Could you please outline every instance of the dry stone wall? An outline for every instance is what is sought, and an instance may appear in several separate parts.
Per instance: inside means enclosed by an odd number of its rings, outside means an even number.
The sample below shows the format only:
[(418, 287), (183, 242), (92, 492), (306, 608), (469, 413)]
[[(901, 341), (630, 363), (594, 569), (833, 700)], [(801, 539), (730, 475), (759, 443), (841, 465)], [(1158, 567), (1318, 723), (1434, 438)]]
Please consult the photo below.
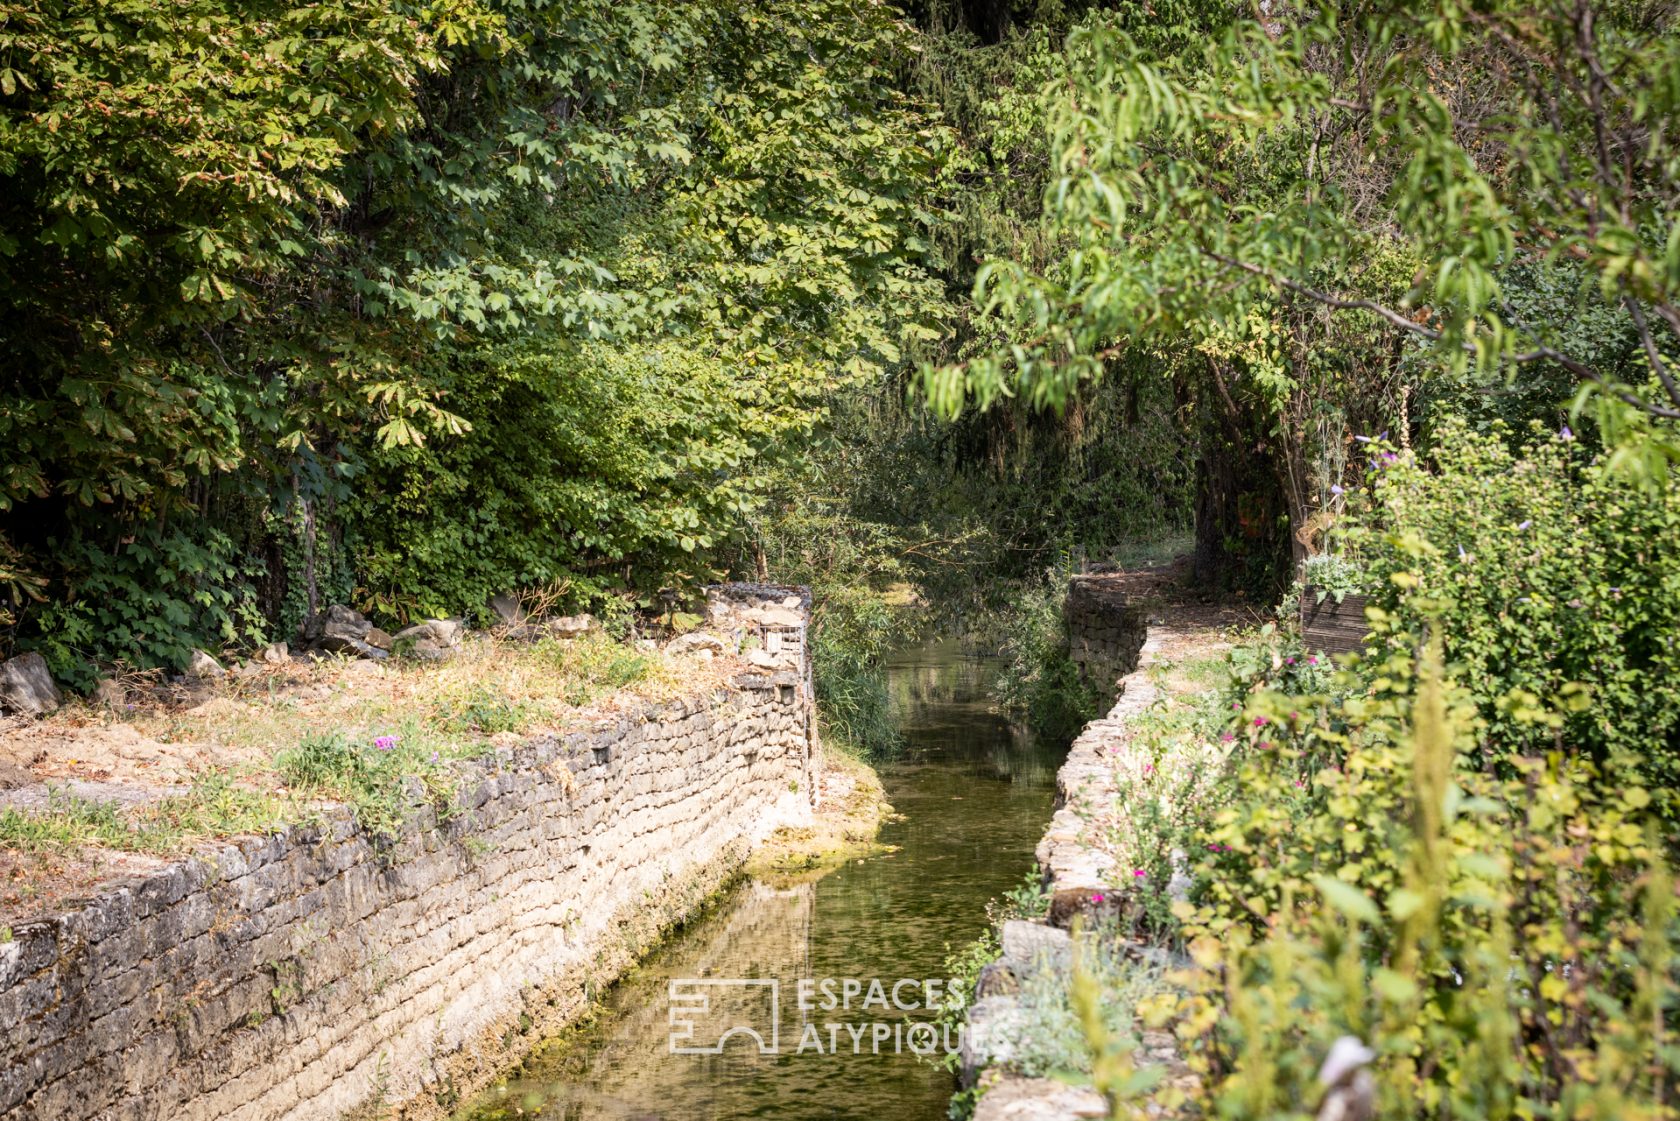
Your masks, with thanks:
[(1136, 668), (1139, 650), (1145, 639), (1148, 617), (1142, 607), (1130, 601), (1119, 581), (1100, 575), (1077, 575), (1070, 578), (1063, 609), (1064, 621), (1068, 637), (1070, 659), (1077, 665), (1084, 680), (1097, 688), (1108, 702), (1112, 703), (1118, 693), (1118, 681)]
[[(1012, 921), (1004, 924), (1001, 940), (1002, 956), (981, 971), (974, 1004), (969, 1009), (963, 1068), (964, 1082), (983, 1086), (972, 1121), (1082, 1121), (1110, 1116), (1106, 1100), (1092, 1086), (1020, 1075), (1008, 1067), (1019, 992), (1024, 983), (1043, 969), (1057, 970), (1065, 984), (1074, 943), (1069, 928), (1077, 915), (1092, 920), (1113, 910), (1101, 901), (1111, 898), (1120, 879), (1111, 856), (1092, 843), (1091, 826), (1122, 793), (1114, 781), (1114, 769), (1105, 759), (1128, 748), (1133, 725), (1161, 696), (1149, 673), (1173, 632), (1164, 626), (1150, 633), (1141, 614), (1136, 614), (1136, 627), (1126, 620), (1107, 632), (1120, 636), (1107, 664), (1127, 666), (1117, 683), (1117, 699), (1108, 714), (1089, 723), (1074, 741), (1057, 777), (1057, 809), (1035, 853), (1051, 901), (1045, 922)], [(1168, 1083), (1184, 1085), (1191, 1077), (1170, 1031), (1143, 1030), (1133, 1059), (1141, 1065), (1162, 1066)], [(1104, 597), (1107, 606), (1099, 608), (1106, 618), (1128, 610), (1123, 600)], [(1089, 601), (1076, 611), (1086, 618), (1100, 610)], [(1140, 958), (1160, 953), (1152, 947), (1137, 946)]]
[(655, 708), (597, 731), (535, 741), (496, 754), (463, 783), (462, 813), (440, 824), (424, 810), (393, 843), (376, 844), (343, 813), (278, 835), (240, 840), (108, 891), (67, 914), (19, 927), (0, 951), (0, 1121), (95, 1119), (134, 1121), (331, 1121), (387, 1103), (413, 1119), (439, 1115), (517, 1058), (534, 1039), (574, 1018), (589, 997), (731, 877), (757, 838), (810, 817), (811, 697), (798, 669), (745, 676), (718, 694)]

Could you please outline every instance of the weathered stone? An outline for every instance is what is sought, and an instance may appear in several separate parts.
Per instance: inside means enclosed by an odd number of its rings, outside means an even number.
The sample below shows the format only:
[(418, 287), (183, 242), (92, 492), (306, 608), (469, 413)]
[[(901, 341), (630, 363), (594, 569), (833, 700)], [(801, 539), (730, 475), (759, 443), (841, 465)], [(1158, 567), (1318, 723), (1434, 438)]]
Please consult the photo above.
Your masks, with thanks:
[(225, 675), (227, 671), (214, 657), (202, 650), (193, 650), (183, 674), (190, 680), (210, 680), (219, 678)]
[(469, 1095), (518, 1056), (484, 1041), (556, 1031), (586, 1007), (586, 994), (623, 972), (660, 931), (689, 914), (739, 868), (752, 840), (780, 826), (805, 824), (810, 806), (810, 705), (790, 710), (774, 691), (722, 692), (605, 720), (597, 731), (505, 748), (460, 776), (460, 816), (442, 825), (423, 811), (378, 844), (343, 809), (324, 809), (324, 824), (244, 839), (110, 891), (66, 917), (19, 927), (0, 949), (0, 1064), (0, 1119), (97, 1116), (261, 1121), (344, 1116), (382, 1088), (395, 1106), (431, 1093), (441, 1082)]
[(255, 660), (268, 665), (282, 665), (289, 661), (290, 653), (287, 642), (275, 642), (267, 645), (260, 649), (255, 656)]
[(321, 651), (347, 655), (358, 658), (373, 660), (382, 660), (388, 656), (387, 651), (371, 645), (360, 639), (338, 634), (325, 634), (317, 641), (316, 648)]
[(564, 639), (576, 638), (599, 629), (599, 625), (592, 615), (585, 613), (581, 614), (555, 617), (545, 620), (543, 624), (553, 637)]
[(699, 651), (710, 651), (715, 654), (724, 652), (726, 645), (724, 640), (717, 635), (702, 631), (695, 631), (676, 637), (666, 644), (665, 652), (673, 654), (684, 654)]
[(526, 619), (527, 615), (516, 597), (510, 594), (503, 594), (492, 597), (489, 603), (489, 608), (502, 623), (510, 625), (521, 623)]
[(398, 648), (399, 656), (421, 661), (434, 662), (447, 661), (455, 655), (457, 648), (422, 639), (400, 644)]
[(381, 650), (389, 651), (393, 642), (393, 636), (379, 627), (371, 627), (363, 638), (364, 643)]
[(1063, 929), (1023, 920), (1008, 920), (1003, 924), (1001, 938), (1004, 958), (1019, 974), (1043, 967), (1065, 969), (1070, 966), (1072, 957), (1072, 941), (1069, 932)]
[(995, 996), (1012, 996), (1020, 991), (1020, 980), (1005, 961), (994, 961), (982, 967), (977, 977), (975, 988), (975, 1000), (982, 1000)]
[(462, 628), (459, 621), (433, 619), (411, 626), (394, 634), (391, 649), (395, 652), (401, 654), (405, 652), (403, 648), (406, 643), (428, 642), (438, 647), (451, 647), (458, 643)]
[(978, 1099), (972, 1121), (1083, 1121), (1109, 1116), (1109, 1109), (1102, 1095), (1089, 1086), (1076, 1086), (1048, 1078), (1009, 1079), (990, 1089)]
[(371, 623), (359, 613), (343, 605), (331, 605), (323, 612), (306, 620), (303, 626), (303, 635), (307, 643), (313, 644), (330, 635), (362, 640), (371, 627)]
[(1082, 678), (1100, 690), (1107, 703), (1114, 703), (1119, 678), (1135, 669), (1147, 633), (1146, 610), (1129, 599), (1121, 581), (1098, 575), (1081, 575), (1070, 578), (1063, 608), (1064, 623), (1069, 643), (1069, 658), (1078, 666)]
[(12, 658), (0, 664), (0, 708), (25, 715), (42, 715), (54, 711), (62, 702), (62, 695), (53, 681), (44, 658), (39, 653), (29, 652)]

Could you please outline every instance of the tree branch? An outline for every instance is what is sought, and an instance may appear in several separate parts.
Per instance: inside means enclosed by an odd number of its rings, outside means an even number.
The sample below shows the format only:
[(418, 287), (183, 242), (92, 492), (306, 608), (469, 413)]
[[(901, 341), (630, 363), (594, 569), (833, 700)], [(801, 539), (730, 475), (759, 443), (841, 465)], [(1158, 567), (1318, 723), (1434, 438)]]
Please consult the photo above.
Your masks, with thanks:
[[(1413, 321), (1399, 312), (1370, 300), (1341, 297), (1318, 290), (1250, 263), (1202, 249), (1203, 254), (1228, 267), (1241, 270), (1262, 278), (1277, 286), (1338, 310), (1360, 310), (1373, 314), (1400, 329), (1432, 341), (1441, 341), (1444, 337), (1442, 332)], [(1647, 401), (1615, 385), (1612, 380), (1593, 368), (1543, 343), (1537, 342), (1531, 350), (1505, 355), (1506, 359), (1519, 365), (1544, 359), (1555, 362), (1580, 378), (1593, 383), (1630, 406), (1661, 419), (1680, 420), (1680, 409), (1672, 409)], [(1462, 350), (1473, 355), (1480, 353), (1471, 343), (1461, 343)]]

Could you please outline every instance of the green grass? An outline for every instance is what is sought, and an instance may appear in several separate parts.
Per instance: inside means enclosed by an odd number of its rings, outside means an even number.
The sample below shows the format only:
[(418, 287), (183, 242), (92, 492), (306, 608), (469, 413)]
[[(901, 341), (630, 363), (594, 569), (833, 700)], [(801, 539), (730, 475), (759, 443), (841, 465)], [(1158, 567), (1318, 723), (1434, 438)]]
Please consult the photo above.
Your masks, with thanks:
[(306, 737), (295, 747), (277, 755), (274, 766), (293, 794), (308, 800), (334, 800), (351, 807), (359, 824), (376, 835), (393, 836), (415, 806), (429, 803), (441, 822), (454, 815), (455, 804), (455, 761), (484, 754), (484, 745), (437, 736), (412, 721), (396, 732), (378, 736), (354, 735), (339, 731)]
[(59, 788), (50, 789), (48, 805), (43, 810), (0, 809), (0, 847), (31, 853), (67, 851), (87, 847), (159, 854), (178, 852), (194, 842), (210, 838), (271, 831), (317, 816), (321, 801), (336, 801), (350, 806), (359, 824), (377, 836), (392, 837), (419, 804), (431, 805), (441, 822), (454, 814), (456, 789), (455, 762), (482, 754), (483, 744), (434, 736), (412, 723), (385, 737), (339, 731), (305, 737), (297, 746), (277, 754), (273, 768), (285, 785), (284, 791), (264, 790), (259, 773), (242, 776), (223, 768), (201, 772), (186, 793), (136, 805), (79, 797)]
[(0, 847), (29, 852), (62, 851), (90, 846), (133, 852), (164, 853), (178, 850), (191, 842), (210, 837), (265, 831), (276, 827), (287, 817), (286, 799), (240, 784), (224, 769), (199, 774), (188, 793), (130, 807), (114, 801), (81, 798), (59, 788), (50, 788), (48, 805), (43, 813), (15, 808), (0, 809)]

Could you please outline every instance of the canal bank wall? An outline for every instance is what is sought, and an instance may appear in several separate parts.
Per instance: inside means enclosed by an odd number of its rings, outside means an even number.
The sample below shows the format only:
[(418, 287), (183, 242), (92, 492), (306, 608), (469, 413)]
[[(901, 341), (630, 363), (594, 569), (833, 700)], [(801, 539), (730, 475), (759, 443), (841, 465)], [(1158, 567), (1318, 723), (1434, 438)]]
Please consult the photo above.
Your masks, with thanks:
[(369, 836), (342, 807), (275, 835), (239, 839), (108, 890), (73, 910), (13, 929), (0, 951), (0, 1121), (70, 1118), (175, 1121), (314, 1121), (377, 1116), (437, 1118), (520, 1057), (531, 1043), (571, 1021), (671, 926), (691, 913), (735, 875), (758, 840), (811, 819), (815, 743), (804, 630), (810, 600), (798, 589), (728, 594), (721, 602), (731, 640), (755, 653), (753, 669), (716, 692), (646, 709), (591, 731), (532, 740), (474, 764), (460, 781), (459, 812), (444, 822), (422, 807), (393, 839)]
[[(1011, 1067), (1012, 1037), (1020, 1032), (1018, 1008), (1022, 987), (1046, 969), (1059, 973), (1058, 987), (1068, 984), (1076, 930), (1114, 913), (1131, 879), (1097, 840), (1102, 821), (1126, 792), (1117, 781), (1115, 758), (1132, 751), (1137, 722), (1155, 707), (1170, 700), (1160, 682), (1167, 670), (1183, 658), (1229, 648), (1221, 629), (1235, 619), (1216, 608), (1184, 608), (1169, 571), (1154, 573), (1079, 576), (1070, 581), (1064, 612), (1071, 649), (1089, 680), (1113, 700), (1111, 709), (1084, 727), (1058, 770), (1055, 812), (1034, 853), (1048, 899), (1047, 914), (1035, 920), (1007, 920), (998, 932), (1001, 956), (981, 971), (974, 1002), (968, 1009), (962, 1071), (964, 1084), (980, 1088), (970, 1121), (1080, 1121), (1110, 1116), (1110, 1106), (1095, 1088), (1056, 1078), (1026, 1076)], [(1184, 1088), (1195, 1081), (1170, 1030), (1141, 1029), (1132, 1058), (1140, 1067), (1161, 1067), (1164, 1085)], [(1136, 942), (1129, 949), (1139, 960), (1164, 961), (1161, 948)]]

